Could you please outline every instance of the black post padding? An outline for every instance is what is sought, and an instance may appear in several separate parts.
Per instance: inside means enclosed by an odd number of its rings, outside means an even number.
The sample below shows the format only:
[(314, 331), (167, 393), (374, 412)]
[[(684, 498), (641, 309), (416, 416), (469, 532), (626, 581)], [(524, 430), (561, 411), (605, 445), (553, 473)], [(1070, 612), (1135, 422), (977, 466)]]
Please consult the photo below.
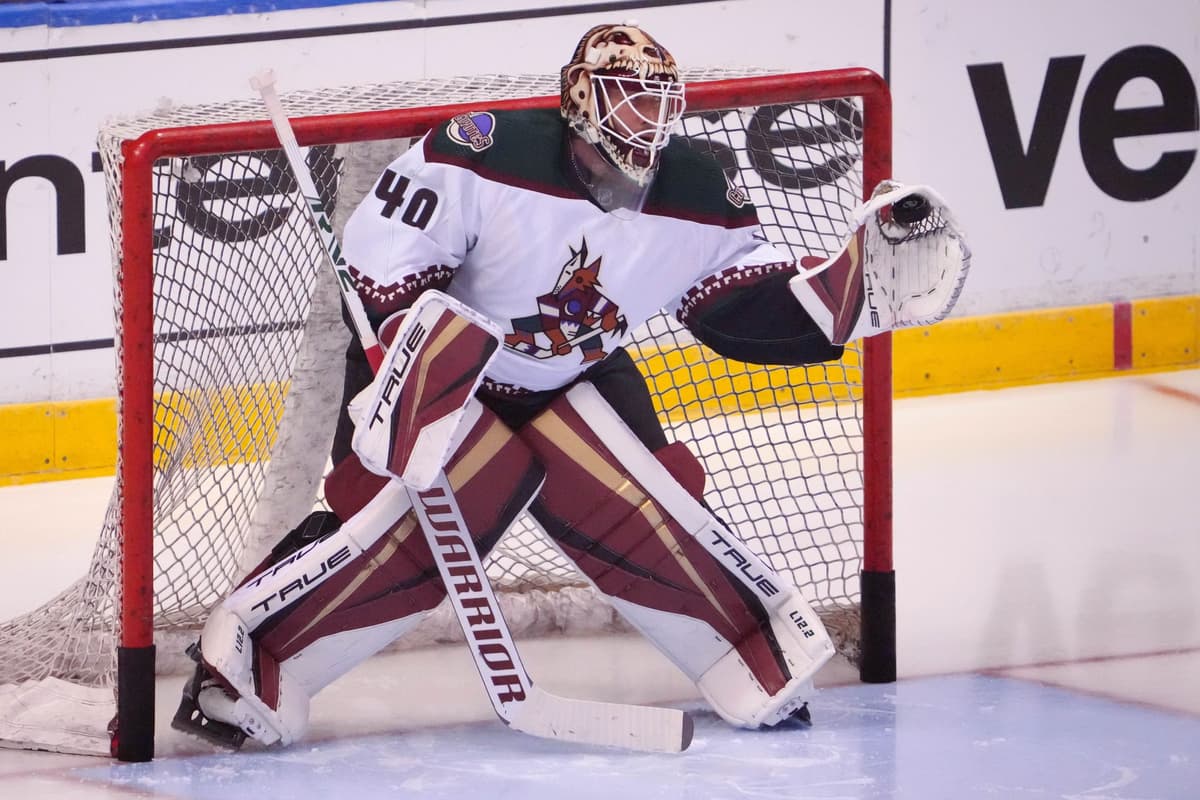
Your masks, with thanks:
[(861, 576), (861, 649), (860, 678), (865, 683), (890, 683), (896, 680), (897, 671), (896, 636), (895, 572), (862, 571)]
[(152, 761), (154, 755), (155, 695), (155, 645), (144, 647), (118, 647), (117, 696), (116, 728), (113, 732), (112, 748), (113, 754), (119, 761), (134, 762)]

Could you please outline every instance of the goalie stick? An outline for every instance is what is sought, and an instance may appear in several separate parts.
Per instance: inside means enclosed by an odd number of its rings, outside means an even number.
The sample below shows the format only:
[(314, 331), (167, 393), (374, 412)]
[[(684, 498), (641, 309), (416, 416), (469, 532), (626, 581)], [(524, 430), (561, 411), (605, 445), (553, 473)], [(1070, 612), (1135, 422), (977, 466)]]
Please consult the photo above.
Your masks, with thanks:
[[(511, 728), (539, 737), (652, 752), (681, 752), (690, 745), (694, 730), (691, 716), (677, 709), (588, 701), (554, 695), (534, 685), (524, 667), (444, 470), (439, 470), (430, 487), (420, 490), (406, 486), (457, 617), (496, 714)], [(308, 171), (292, 129), (274, 87), (274, 72), (265, 69), (250, 80), (251, 86), (259, 92), (282, 145), (326, 257), (337, 274), (339, 290), (373, 371), (379, 368), (383, 355), (348, 273), (340, 247), (319, 194)], [(452, 574), (447, 558), (453, 556), (457, 575), (473, 572), (477, 580), (466, 582)], [(481, 604), (487, 613), (488, 627), (480, 629)], [(473, 604), (470, 613), (463, 603), (468, 598)]]

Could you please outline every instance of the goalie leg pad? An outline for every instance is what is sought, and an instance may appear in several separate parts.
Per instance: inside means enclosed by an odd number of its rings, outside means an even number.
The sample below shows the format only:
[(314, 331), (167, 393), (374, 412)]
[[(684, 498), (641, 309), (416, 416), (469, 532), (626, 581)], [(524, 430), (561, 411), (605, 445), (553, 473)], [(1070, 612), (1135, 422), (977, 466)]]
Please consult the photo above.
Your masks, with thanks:
[(530, 511), (554, 542), (633, 625), (638, 628), (694, 681), (721, 715), (734, 724), (751, 727), (778, 722), (808, 699), (813, 673), (833, 655), (833, 647), (821, 623), (799, 593), (750, 552), (707, 508), (686, 490), (665, 463), (678, 474), (695, 471), (676, 449), (662, 460), (647, 450), (593, 388), (583, 383), (559, 398), (520, 432), (546, 467), (546, 484)]
[[(363, 558), (303, 600), (298, 609), (256, 631), (256, 640), (299, 675), (312, 676), (306, 681), (315, 692), (346, 670), (340, 669), (331, 676), (324, 670), (302, 665), (325, 662), (315, 656), (322, 649), (353, 665), (380, 648), (361, 654), (342, 632), (390, 624), (395, 620), (433, 609), (446, 595), (431, 552), (419, 528), (416, 515), (409, 511), (365, 553)], [(445, 469), (481, 556), (486, 554), (533, 498), (542, 482), (543, 471), (525, 444), (491, 412), (475, 401), (469, 405), (475, 423)], [(353, 456), (343, 464), (354, 465)], [(389, 635), (383, 645), (397, 637)], [(389, 490), (400, 486), (389, 482)]]
[[(263, 743), (296, 741), (306, 729), (309, 697), (413, 627), (446, 596), (437, 568), (402, 484), (387, 480), (377, 495), (365, 503), (353, 492), (376, 484), (352, 456), (339, 464), (340, 510), (361, 506), (337, 532), (237, 590), (212, 613), (200, 639), (204, 666), (220, 686), (200, 693), (199, 705), (210, 718), (235, 724)], [(473, 425), (448, 463), (445, 471), (481, 553), (486, 554), (541, 488), (543, 472), (525, 444), (491, 412), (472, 402)], [(331, 554), (341, 559), (330, 567)]]
[(331, 511), (318, 510), (312, 512), (272, 548), (270, 552), (259, 565), (250, 571), (239, 586), (243, 586), (273, 567), (288, 559), (299, 551), (319, 541), (337, 530), (342, 524), (337, 514)]

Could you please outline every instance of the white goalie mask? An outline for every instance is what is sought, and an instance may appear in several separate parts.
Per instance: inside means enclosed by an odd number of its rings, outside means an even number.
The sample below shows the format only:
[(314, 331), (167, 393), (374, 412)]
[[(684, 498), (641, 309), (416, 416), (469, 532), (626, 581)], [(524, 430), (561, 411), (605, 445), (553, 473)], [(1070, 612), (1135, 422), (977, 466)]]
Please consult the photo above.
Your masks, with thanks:
[(668, 143), (671, 131), (681, 118), (685, 108), (684, 85), (679, 80), (677, 66), (671, 54), (646, 32), (634, 25), (600, 25), (589, 30), (580, 41), (571, 60), (561, 71), (561, 113), (582, 138), (596, 146), (611, 164), (638, 186), (648, 186), (657, 167), (659, 153)]

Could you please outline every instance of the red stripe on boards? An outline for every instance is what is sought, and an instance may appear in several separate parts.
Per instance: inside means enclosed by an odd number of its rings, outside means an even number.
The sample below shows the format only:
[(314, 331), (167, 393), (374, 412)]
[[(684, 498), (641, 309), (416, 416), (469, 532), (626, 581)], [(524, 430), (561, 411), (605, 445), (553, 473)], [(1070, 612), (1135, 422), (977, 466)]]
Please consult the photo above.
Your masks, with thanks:
[(1125, 370), (1132, 368), (1132, 304), (1126, 300), (1113, 303), (1113, 365), (1115, 370)]

